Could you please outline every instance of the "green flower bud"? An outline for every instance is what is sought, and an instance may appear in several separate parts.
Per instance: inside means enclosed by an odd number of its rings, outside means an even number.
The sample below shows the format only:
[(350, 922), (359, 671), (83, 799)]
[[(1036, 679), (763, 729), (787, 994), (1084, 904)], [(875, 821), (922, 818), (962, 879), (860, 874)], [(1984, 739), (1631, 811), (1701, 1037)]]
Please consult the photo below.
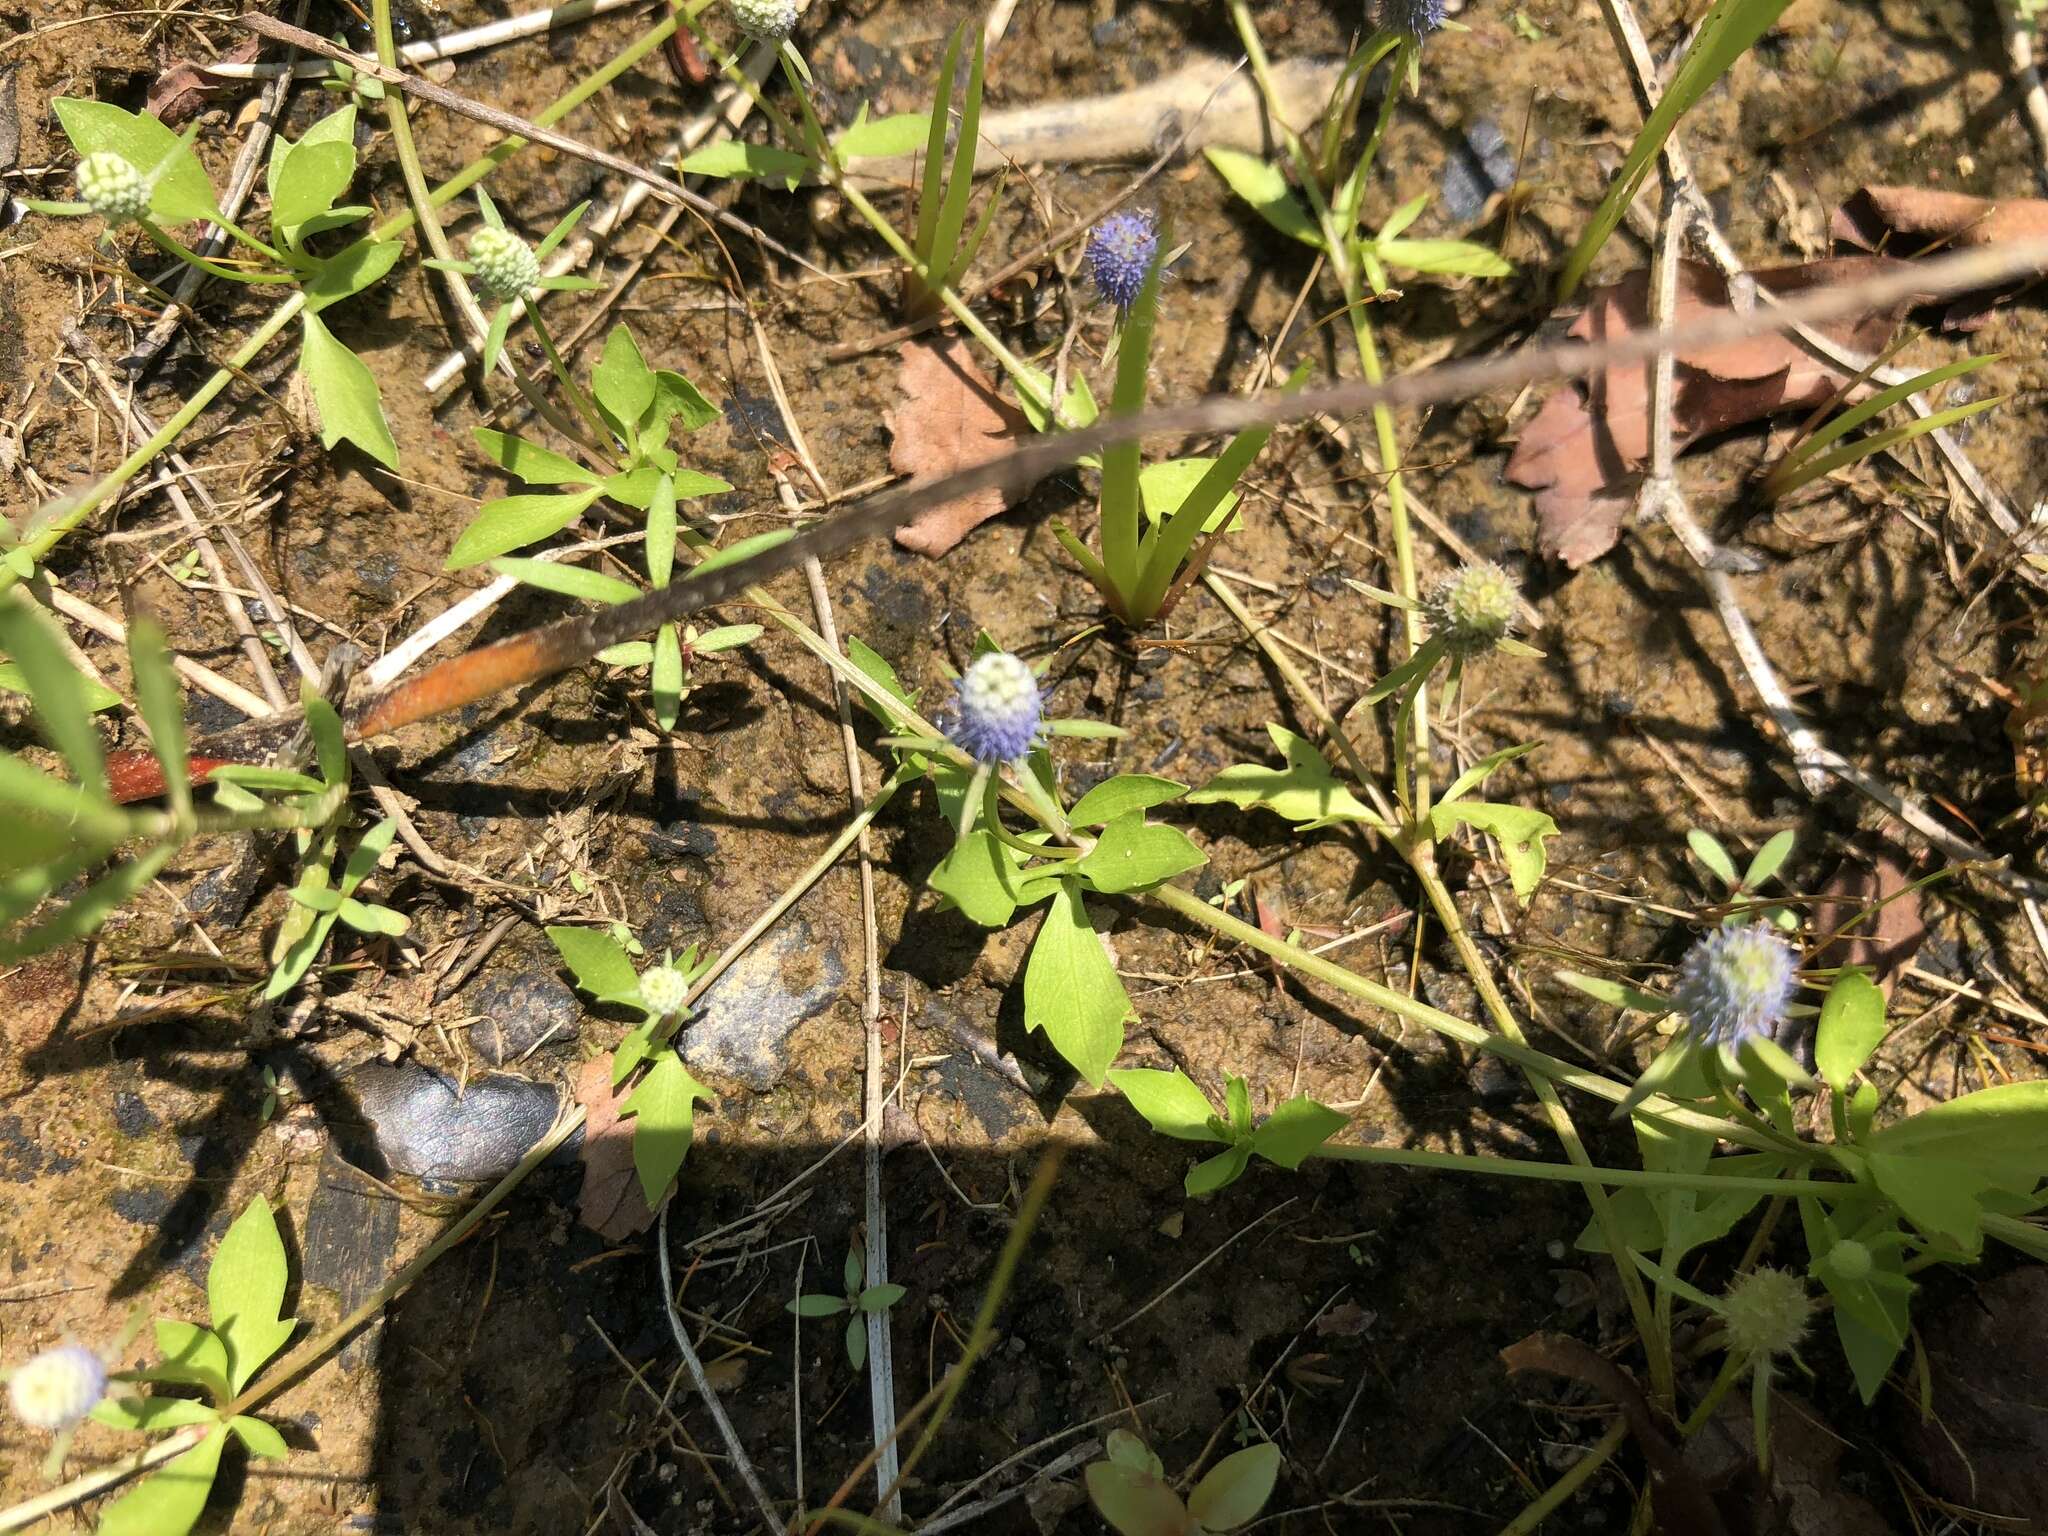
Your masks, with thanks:
[(1825, 1262), (1837, 1278), (1846, 1281), (1857, 1281), (1865, 1279), (1870, 1275), (1873, 1265), (1872, 1255), (1868, 1247), (1860, 1241), (1845, 1239), (1836, 1243), (1828, 1252)]
[(642, 1001), (651, 1012), (659, 1016), (672, 1015), (682, 1010), (687, 998), (688, 984), (683, 975), (671, 966), (654, 966), (640, 976), (639, 984)]
[(1422, 601), (1422, 610), (1432, 635), (1442, 640), (1451, 653), (1468, 658), (1491, 650), (1510, 634), (1515, 616), (1518, 587), (1512, 577), (1498, 564), (1482, 561), (1466, 565), (1440, 579)]
[(796, 0), (728, 0), (730, 10), (741, 31), (756, 41), (778, 46), (791, 35), (795, 27), (798, 15)]
[(1757, 1361), (1792, 1351), (1808, 1327), (1815, 1307), (1802, 1276), (1766, 1266), (1739, 1277), (1722, 1298), (1722, 1314), (1729, 1333), (1732, 1353)]
[(110, 151), (96, 151), (86, 156), (78, 165), (75, 178), (80, 199), (111, 224), (121, 225), (136, 221), (149, 212), (151, 193), (147, 179), (133, 164), (120, 154)]
[(467, 248), (469, 260), (475, 265), (477, 288), (488, 302), (508, 303), (523, 297), (539, 282), (541, 274), (538, 258), (526, 243), (508, 230), (487, 226), (470, 237)]

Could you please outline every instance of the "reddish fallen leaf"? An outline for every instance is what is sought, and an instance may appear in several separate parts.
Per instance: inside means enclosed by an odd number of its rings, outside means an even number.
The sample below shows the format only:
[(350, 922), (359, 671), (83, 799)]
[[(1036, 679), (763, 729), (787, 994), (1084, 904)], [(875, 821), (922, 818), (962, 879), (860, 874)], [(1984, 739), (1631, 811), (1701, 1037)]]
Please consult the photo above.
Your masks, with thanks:
[(631, 1088), (612, 1088), (613, 1057), (608, 1053), (585, 1064), (575, 1080), (574, 1093), (586, 1116), (580, 1155), (585, 1175), (578, 1199), (578, 1220), (607, 1240), (617, 1241), (646, 1230), (656, 1217), (645, 1201), (633, 1161), (631, 1126), (620, 1121), (619, 1111)]
[[(1538, 491), (1539, 548), (1575, 569), (1612, 549), (1649, 451), (1649, 362), (1608, 368), (1552, 394), (1523, 433), (1506, 472), (1511, 482)], [(1727, 344), (1678, 351), (1672, 409), (1675, 446), (1681, 450), (1701, 438), (1790, 410), (1809, 410), (1833, 398), (1847, 380), (1781, 336), (1765, 335)], [(1570, 333), (1575, 340), (1617, 340), (1647, 325), (1649, 273), (1639, 272), (1593, 293)], [(1780, 296), (1857, 282), (1899, 265), (1886, 257), (1854, 257), (1757, 272), (1757, 283)], [(1712, 267), (1688, 261), (1680, 265), (1678, 302), (1671, 323), (1683, 327), (1729, 307), (1725, 280)], [(1819, 327), (1831, 340), (1860, 353), (1875, 353), (1886, 343), (1905, 305)]]
[(1328, 1309), (1314, 1320), (1314, 1332), (1325, 1337), (1352, 1337), (1363, 1333), (1376, 1322), (1377, 1315), (1354, 1302), (1344, 1302)]
[[(1863, 186), (1836, 209), (1830, 232), (1837, 242), (1857, 249), (1906, 257), (1931, 250), (1979, 246), (2048, 237), (2048, 201), (2026, 198), (1991, 200), (1960, 193), (1917, 187)], [(1998, 294), (1957, 296), (1944, 309), (1942, 325), (1947, 330), (1973, 330), (1984, 322)]]
[(1815, 929), (1826, 937), (1862, 915), (1854, 928), (1834, 938), (1817, 952), (1812, 963), (1824, 967), (1852, 964), (1867, 967), (1888, 999), (1899, 971), (1912, 961), (1928, 932), (1918, 895), (1905, 868), (1890, 851), (1880, 850), (1870, 864), (1851, 857), (1821, 889), (1813, 914)]
[[(950, 337), (937, 342), (911, 341), (902, 348), (898, 387), (902, 401), (885, 419), (893, 435), (890, 464), (898, 472), (918, 479), (941, 476), (1000, 456), (1028, 426), (1021, 412), (1000, 398), (993, 384), (977, 367), (962, 338)], [(1006, 502), (1001, 489), (988, 488), (934, 508), (894, 533), (901, 546), (935, 558), (948, 552), (971, 530), (1005, 510)]]
[[(180, 60), (168, 66), (152, 84), (146, 96), (146, 110), (170, 127), (177, 127), (203, 112), (216, 97), (239, 87), (241, 83), (213, 75), (194, 61)], [(254, 62), (263, 39), (251, 36), (214, 62), (245, 63)]]

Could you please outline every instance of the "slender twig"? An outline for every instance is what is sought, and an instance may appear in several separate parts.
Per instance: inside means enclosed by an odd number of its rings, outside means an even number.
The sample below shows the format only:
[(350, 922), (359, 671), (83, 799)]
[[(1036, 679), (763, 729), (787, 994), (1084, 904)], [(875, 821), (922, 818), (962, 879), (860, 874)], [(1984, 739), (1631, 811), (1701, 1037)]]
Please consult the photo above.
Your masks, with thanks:
[[(443, 61), (460, 55), (566, 27), (635, 4), (638, 0), (564, 0), (564, 3), (402, 45), (397, 56), (400, 63), (413, 66)], [(199, 66), (204, 72), (223, 79), (274, 80), (288, 74), (300, 79), (321, 78), (333, 74), (332, 63), (322, 60), (310, 60), (293, 63), (216, 61)]]

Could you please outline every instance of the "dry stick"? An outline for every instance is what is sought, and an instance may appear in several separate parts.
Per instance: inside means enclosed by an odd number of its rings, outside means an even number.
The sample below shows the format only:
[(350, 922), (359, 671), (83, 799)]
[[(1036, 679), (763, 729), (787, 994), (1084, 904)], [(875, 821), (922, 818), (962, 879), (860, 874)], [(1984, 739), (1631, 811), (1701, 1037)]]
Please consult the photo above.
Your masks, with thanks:
[(2021, 88), (2023, 110), (2037, 150), (2036, 173), (2044, 188), (2048, 190), (2048, 93), (2038, 69), (2035, 51), (2033, 26), (2021, 19), (2017, 5), (2001, 5), (1999, 9), (2007, 30), (2008, 60)]
[(1032, 1476), (1010, 1488), (952, 1512), (925, 1522), (917, 1526), (917, 1536), (935, 1536), (941, 1532), (968, 1525), (1007, 1503), (1027, 1494), (1037, 1484), (1049, 1482), (1083, 1465), (1102, 1451), (1102, 1443), (1092, 1438), (1069, 1450), (1033, 1472)]
[(767, 250), (819, 276), (830, 276), (756, 227), (675, 181), (622, 157), (364, 57), (312, 33), (253, 11), (236, 18), (247, 29), (345, 64), (369, 78), (397, 87), (408, 95), (515, 136), (550, 147), (641, 182), (662, 200), (688, 207), (744, 235)]
[[(218, 699), (252, 719), (268, 717), (275, 712), (265, 699), (227, 678), (182, 655), (174, 653), (171, 658), (174, 671), (197, 689)], [(51, 606), (55, 611), (114, 642), (126, 646), (127, 628), (118, 620), (53, 583), (50, 588)]]
[(785, 1529), (695, 1350), (677, 1312), (670, 1260), (667, 1217), (672, 1201), (664, 1201), (659, 1218), (657, 1248), (664, 1310), (676, 1343), (696, 1387), (711, 1414), (731, 1460), (760, 1511), (769, 1531), (779, 1533)]
[[(443, 61), (462, 54), (533, 36), (611, 13), (638, 0), (565, 0), (565, 3), (403, 45), (399, 50), (399, 63), (414, 66)], [(330, 62), (309, 60), (295, 63), (258, 62), (248, 63), (217, 61), (199, 66), (206, 73), (226, 80), (273, 80), (287, 73), (301, 79), (320, 78), (333, 74)]]

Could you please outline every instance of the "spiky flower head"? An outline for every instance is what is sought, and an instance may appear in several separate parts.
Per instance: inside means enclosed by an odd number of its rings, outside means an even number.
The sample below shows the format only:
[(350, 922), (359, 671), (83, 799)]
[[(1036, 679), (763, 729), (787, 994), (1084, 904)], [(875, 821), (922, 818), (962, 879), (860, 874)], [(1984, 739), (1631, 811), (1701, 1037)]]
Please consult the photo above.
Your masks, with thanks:
[(1446, 15), (1446, 0), (1377, 0), (1377, 25), (1384, 30), (1405, 32), (1418, 37), (1425, 36), (1443, 26)]
[(1783, 1270), (1763, 1266), (1738, 1278), (1723, 1296), (1720, 1310), (1729, 1334), (1731, 1353), (1757, 1361), (1792, 1352), (1810, 1324), (1815, 1307), (1802, 1276)]
[(1681, 963), (1671, 1000), (1686, 1019), (1692, 1037), (1701, 1044), (1732, 1047), (1753, 1036), (1774, 1037), (1792, 995), (1796, 956), (1787, 944), (1764, 924), (1717, 928), (1694, 944)]
[(642, 1001), (651, 1013), (664, 1017), (680, 1012), (685, 1005), (688, 993), (688, 982), (682, 973), (667, 964), (650, 968), (639, 977), (639, 987)]
[(474, 264), (477, 287), (487, 302), (503, 304), (522, 298), (540, 281), (541, 273), (538, 257), (524, 241), (510, 231), (487, 224), (472, 234), (467, 243), (467, 258)]
[(742, 32), (756, 41), (778, 46), (793, 33), (798, 17), (797, 0), (727, 0), (735, 21)]
[(980, 763), (993, 766), (1021, 759), (1031, 750), (1041, 722), (1043, 703), (1036, 675), (1027, 663), (1008, 652), (988, 652), (976, 658), (956, 684), (953, 716), (947, 726), (948, 739)]
[(38, 1429), (61, 1430), (76, 1424), (102, 1399), (107, 1383), (106, 1367), (97, 1355), (81, 1344), (70, 1341), (37, 1355), (15, 1370), (9, 1382), (9, 1397), (15, 1413), (25, 1423)]
[(1432, 636), (1440, 639), (1453, 654), (1468, 658), (1494, 649), (1512, 630), (1520, 589), (1504, 567), (1489, 561), (1475, 561), (1439, 578), (1422, 601), (1422, 610)]
[(1084, 250), (1098, 292), (1125, 312), (1136, 302), (1160, 246), (1156, 222), (1150, 213), (1142, 210), (1114, 213), (1093, 227)]
[(75, 177), (79, 197), (95, 213), (115, 226), (139, 220), (150, 210), (151, 192), (148, 179), (134, 164), (117, 152), (101, 150), (87, 155), (77, 166)]

